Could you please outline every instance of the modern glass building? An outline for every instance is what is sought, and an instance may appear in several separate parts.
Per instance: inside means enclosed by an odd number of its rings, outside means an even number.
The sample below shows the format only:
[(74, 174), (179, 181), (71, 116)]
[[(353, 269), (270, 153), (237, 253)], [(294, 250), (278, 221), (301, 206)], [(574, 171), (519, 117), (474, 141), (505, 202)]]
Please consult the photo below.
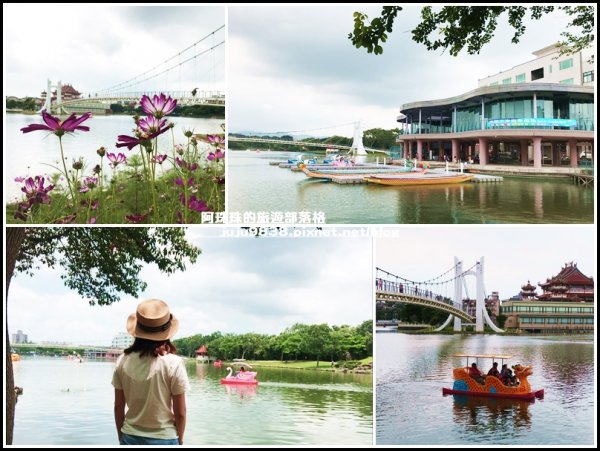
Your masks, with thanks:
[(435, 160), (444, 159), (482, 164), (513, 164), (538, 168), (545, 166), (567, 166), (592, 165), (594, 140), (594, 71), (586, 52), (562, 58), (555, 44), (535, 52), (535, 59), (480, 80), (478, 89), (450, 98), (402, 104), (397, 120), (401, 125), (403, 132), (399, 137), (405, 158), (413, 158)]

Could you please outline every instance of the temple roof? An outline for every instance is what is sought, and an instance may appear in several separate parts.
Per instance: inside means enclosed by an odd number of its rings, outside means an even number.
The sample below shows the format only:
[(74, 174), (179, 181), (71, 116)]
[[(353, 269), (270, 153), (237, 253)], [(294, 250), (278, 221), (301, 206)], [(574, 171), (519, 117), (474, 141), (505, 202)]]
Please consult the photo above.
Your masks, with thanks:
[(571, 262), (566, 264), (557, 275), (547, 279), (545, 283), (539, 283), (539, 286), (544, 288), (555, 284), (578, 285), (586, 285), (593, 286), (594, 284), (593, 278), (585, 276), (577, 267), (576, 263)]
[(198, 354), (204, 353), (208, 353), (208, 351), (205, 345), (203, 345), (195, 352)]
[(522, 286), (521, 287), (523, 291), (535, 291), (536, 289), (536, 287), (532, 285), (531, 284), (529, 280), (528, 280), (527, 284)]

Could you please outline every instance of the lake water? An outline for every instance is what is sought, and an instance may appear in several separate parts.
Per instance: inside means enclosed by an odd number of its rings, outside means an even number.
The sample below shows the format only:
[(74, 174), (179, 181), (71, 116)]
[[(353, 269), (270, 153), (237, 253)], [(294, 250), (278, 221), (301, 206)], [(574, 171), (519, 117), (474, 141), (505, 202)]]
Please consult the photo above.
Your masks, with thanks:
[[(230, 212), (262, 211), (271, 212), (325, 211), (326, 222), (332, 224), (362, 224), (429, 223), (436, 224), (459, 223), (594, 223), (594, 189), (580, 187), (565, 180), (550, 180), (514, 178), (506, 178), (500, 183), (469, 183), (450, 185), (393, 187), (366, 185), (340, 185), (308, 178), (302, 173), (294, 173), (289, 170), (269, 165), (270, 161), (286, 161), (299, 155), (291, 152), (245, 151), (233, 151), (228, 154), (229, 173), (228, 180), (228, 208)], [(368, 156), (368, 161), (374, 161), (376, 157)]]
[[(185, 445), (276, 445), (312, 445), (325, 444), (372, 445), (372, 377), (368, 375), (347, 374), (298, 370), (258, 368), (259, 386), (220, 385), (220, 378), (227, 374), (226, 370), (189, 361), (187, 367), (191, 390), (186, 396), (187, 412)], [(25, 389), (16, 406), (14, 440), (15, 445), (118, 445), (113, 414), (114, 390), (110, 383), (114, 366), (113, 362), (87, 361), (80, 363), (60, 358), (25, 358), (15, 364), (15, 384)]]
[[(417, 335), (377, 332), (376, 375), (376, 443), (382, 445), (402, 444), (435, 445), (487, 445), (495, 444), (518, 445), (592, 445), (594, 441), (594, 351), (593, 336), (532, 337)], [(507, 354), (515, 356), (509, 363), (532, 364), (534, 373), (529, 379), (533, 389), (544, 388), (545, 397), (532, 403), (524, 401), (442, 395), (442, 387), (452, 387), (452, 368), (466, 363), (451, 355), (456, 353)], [(491, 366), (491, 359), (481, 359), (479, 365), (486, 373)]]
[[(4, 165), (4, 202), (13, 202), (16, 197), (21, 198), (20, 184), (14, 182), (15, 177), (58, 173), (57, 166), (62, 170), (58, 137), (47, 132), (38, 131), (25, 134), (20, 131), (21, 128), (33, 123), (43, 123), (41, 115), (6, 114)], [(63, 137), (63, 145), (68, 171), (73, 161), (83, 157), (88, 170), (87, 175), (91, 174), (91, 168), (101, 161), (95, 151), (103, 145), (109, 152), (121, 152), (128, 156), (133, 153), (140, 154), (138, 149), (129, 151), (125, 148), (116, 149), (117, 135), (131, 135), (134, 124), (132, 117), (123, 115), (97, 115), (82, 124), (90, 127), (90, 132), (78, 132)], [(176, 117), (171, 120), (176, 124), (173, 130), (176, 143), (187, 143), (182, 131), (190, 129), (199, 134), (212, 133), (222, 133), (221, 125), (224, 119), (205, 119)], [(170, 156), (173, 143), (173, 135), (169, 131), (159, 137), (159, 149), (168, 150)], [(200, 143), (204, 150), (209, 150), (208, 144)], [(107, 159), (103, 167), (109, 172)]]

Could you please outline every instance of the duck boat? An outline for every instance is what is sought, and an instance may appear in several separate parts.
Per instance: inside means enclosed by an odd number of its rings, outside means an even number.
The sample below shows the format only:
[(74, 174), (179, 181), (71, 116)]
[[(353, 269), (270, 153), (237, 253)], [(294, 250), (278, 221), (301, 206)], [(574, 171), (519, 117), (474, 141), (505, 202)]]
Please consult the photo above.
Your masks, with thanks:
[(540, 399), (544, 397), (544, 389), (535, 390), (531, 388), (528, 378), (533, 372), (531, 365), (526, 366), (518, 364), (512, 366), (517, 383), (517, 385), (510, 386), (504, 384), (502, 380), (498, 377), (489, 375), (485, 376), (479, 381), (472, 377), (469, 372), (468, 358), (500, 360), (502, 363), (513, 356), (507, 355), (455, 354), (454, 357), (467, 357), (467, 366), (455, 368), (453, 370), (454, 383), (452, 388), (442, 388), (443, 395), (462, 395), (486, 397), (501, 398), (509, 398), (533, 401), (537, 398)]
[(257, 385), (258, 381), (256, 379), (257, 372), (253, 371), (245, 371), (246, 366), (247, 367), (251, 368), (251, 365), (244, 363), (242, 364), (235, 362), (231, 365), (240, 365), (239, 371), (234, 372), (231, 366), (227, 367), (228, 375), (220, 380), (220, 384), (233, 385)]

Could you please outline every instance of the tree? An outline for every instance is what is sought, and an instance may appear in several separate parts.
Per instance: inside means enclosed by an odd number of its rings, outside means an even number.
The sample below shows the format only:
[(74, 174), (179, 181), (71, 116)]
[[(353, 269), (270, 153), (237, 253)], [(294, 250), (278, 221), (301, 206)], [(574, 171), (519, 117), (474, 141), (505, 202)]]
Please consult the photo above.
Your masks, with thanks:
[[(65, 271), (61, 276), (66, 286), (74, 290), (92, 305), (108, 305), (120, 300), (120, 293), (135, 296), (146, 288), (146, 283), (138, 278), (143, 263), (156, 265), (162, 272), (169, 274), (185, 269), (186, 261), (194, 263), (201, 250), (186, 241), (184, 228), (153, 228), (130, 227), (106, 228), (93, 227), (79, 228), (56, 227), (38, 228), (6, 227), (6, 291), (7, 303), (10, 283), (15, 272), (31, 275), (43, 265), (53, 268), (58, 265)], [(12, 445), (15, 405), (14, 382), (7, 319), (6, 322), (6, 443)]]
[(330, 339), (330, 327), (326, 324), (321, 324), (319, 325), (311, 325), (306, 328), (303, 340), (306, 353), (316, 355), (317, 367), (318, 369), (320, 358), (327, 350)]
[[(573, 54), (594, 44), (594, 6), (530, 6), (443, 6), (436, 13), (431, 6), (424, 6), (421, 11), (421, 21), (412, 31), (412, 41), (424, 44), (428, 50), (449, 49), (452, 56), (457, 56), (466, 45), (468, 54), (478, 54), (485, 44), (489, 43), (497, 28), (499, 17), (507, 13), (509, 25), (515, 30), (511, 42), (517, 44), (526, 30), (523, 20), (529, 10), (531, 19), (538, 20), (543, 16), (560, 9), (573, 18), (567, 26), (569, 30), (580, 28), (579, 33), (565, 31), (560, 34), (565, 38), (559, 44), (561, 54)], [(388, 33), (392, 32), (394, 22), (398, 13), (403, 9), (399, 6), (384, 6), (380, 17), (375, 18), (367, 25), (368, 16), (360, 12), (354, 12), (354, 32), (347, 36), (357, 48), (365, 47), (369, 53), (381, 54), (383, 50), (381, 44), (387, 41)]]

